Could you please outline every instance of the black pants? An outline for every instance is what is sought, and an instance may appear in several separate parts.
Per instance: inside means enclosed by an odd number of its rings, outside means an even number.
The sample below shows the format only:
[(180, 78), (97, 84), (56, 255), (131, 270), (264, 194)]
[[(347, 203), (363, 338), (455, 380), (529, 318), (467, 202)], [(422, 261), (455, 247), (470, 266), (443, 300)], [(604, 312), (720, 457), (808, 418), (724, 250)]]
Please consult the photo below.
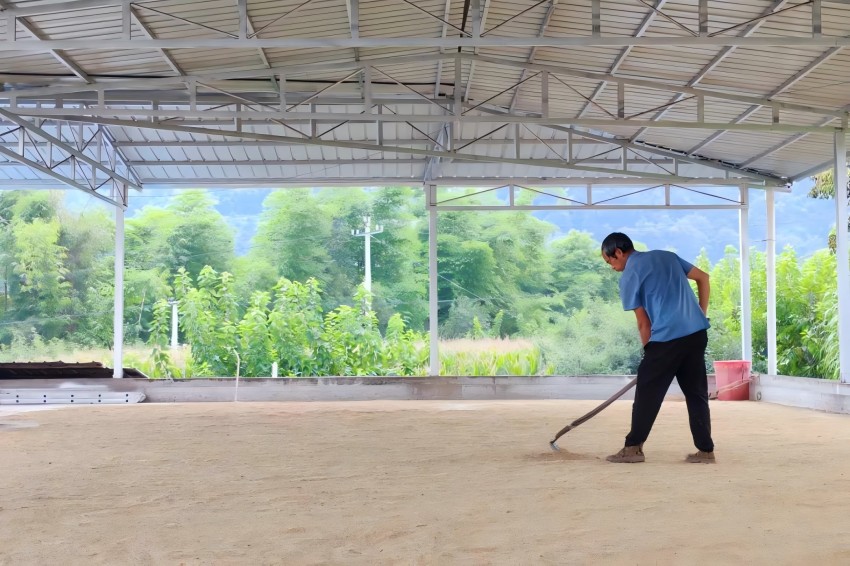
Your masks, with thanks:
[(707, 344), (707, 332), (704, 330), (684, 337), (665, 342), (650, 342), (645, 346), (643, 358), (639, 366), (632, 414), (631, 429), (626, 438), (625, 446), (636, 446), (646, 441), (659, 411), (665, 395), (675, 376), (685, 397), (689, 416), (690, 427), (695, 446), (702, 451), (711, 452), (714, 448), (711, 432), (707, 379), (704, 357)]

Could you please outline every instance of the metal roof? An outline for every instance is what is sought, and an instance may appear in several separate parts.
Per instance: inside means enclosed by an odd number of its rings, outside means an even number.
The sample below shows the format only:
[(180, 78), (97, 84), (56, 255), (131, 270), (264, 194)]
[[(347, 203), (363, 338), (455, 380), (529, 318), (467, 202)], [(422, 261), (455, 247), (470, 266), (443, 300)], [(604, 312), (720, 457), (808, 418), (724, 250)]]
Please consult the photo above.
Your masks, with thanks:
[(724, 185), (780, 188), (831, 164), (835, 134), (847, 128), (850, 9), (847, 1), (719, 0), (279, 0), (71, 0), (2, 0), (0, 23), (0, 157), (0, 186), (13, 187), (71, 185), (110, 201), (115, 187), (155, 185), (236, 186), (431, 184), (444, 186), (519, 183), (526, 185)]

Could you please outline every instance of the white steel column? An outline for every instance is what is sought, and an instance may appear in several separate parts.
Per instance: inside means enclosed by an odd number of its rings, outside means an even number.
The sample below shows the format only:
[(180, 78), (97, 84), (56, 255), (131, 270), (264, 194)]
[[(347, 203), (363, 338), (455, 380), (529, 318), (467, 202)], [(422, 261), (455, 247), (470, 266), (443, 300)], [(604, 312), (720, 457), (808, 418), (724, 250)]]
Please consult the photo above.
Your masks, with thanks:
[[(123, 341), (124, 337), (123, 330), (124, 300), (124, 247), (125, 241), (124, 230), (125, 206), (115, 206), (115, 245), (114, 268), (115, 273), (114, 290), (114, 331), (113, 346), (114, 358), (113, 363), (114, 367), (113, 378), (123, 378)], [(115, 200), (126, 205), (127, 201), (127, 187), (126, 185), (115, 191)]]
[(178, 346), (178, 308), (179, 300), (173, 299), (169, 301), (172, 307), (171, 334), (171, 348), (175, 350)]
[(436, 207), (436, 185), (426, 185), (426, 202), (429, 218), (429, 324), (430, 346), (429, 375), (438, 377), (440, 373), (440, 364), (438, 346), (438, 294), (437, 239), (437, 225), (438, 213)]
[(838, 297), (839, 376), (842, 383), (850, 383), (850, 268), (848, 254), (848, 204), (847, 183), (848, 185), (845, 130), (835, 131), (834, 138), (835, 157), (834, 176), (836, 215), (837, 293)]
[(772, 189), (766, 189), (767, 226), (766, 250), (767, 316), (767, 333), (768, 375), (777, 375), (777, 338), (776, 333), (777, 329), (776, 312), (776, 280), (775, 257), (776, 232), (775, 227), (775, 213), (774, 200), (775, 194)]
[(749, 188), (742, 185), (740, 192), (742, 207), (739, 211), (739, 243), (740, 249), (739, 253), (740, 265), (741, 329), (742, 351), (742, 359), (752, 361), (752, 327), (751, 304), (751, 288), (748, 222), (749, 198)]

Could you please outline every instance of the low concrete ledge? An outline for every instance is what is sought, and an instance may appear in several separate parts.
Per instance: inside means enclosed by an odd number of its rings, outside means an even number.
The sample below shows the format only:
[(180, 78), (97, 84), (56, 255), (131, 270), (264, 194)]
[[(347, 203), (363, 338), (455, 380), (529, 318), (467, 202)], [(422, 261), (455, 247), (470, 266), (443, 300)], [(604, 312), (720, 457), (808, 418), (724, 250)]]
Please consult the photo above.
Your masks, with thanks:
[[(605, 400), (629, 382), (633, 376), (544, 376), (448, 377), (330, 377), (306, 378), (241, 378), (237, 390), (235, 378), (205, 378), (185, 380), (107, 379), (93, 380), (0, 380), (0, 390), (30, 388), (80, 388), (121, 392), (130, 391), (143, 392), (148, 402), (207, 402), (248, 401), (279, 401), (390, 400), (467, 400), (574, 399)], [(675, 382), (668, 393), (668, 398), (683, 398)], [(623, 399), (633, 399), (633, 390), (624, 394)], [(709, 385), (713, 388), (713, 376)]]
[[(144, 392), (151, 402), (198, 401), (263, 401), (406, 400), (496, 400), (523, 399), (605, 399), (625, 385), (631, 378), (627, 376), (598, 376), (576, 377), (551, 376), (543, 377), (504, 376), (499, 377), (351, 377), (291, 378), (258, 378), (240, 379), (237, 396), (235, 378), (196, 379), (184, 381), (151, 381), (144, 385)], [(630, 391), (624, 398), (632, 398)]]
[[(0, 391), (15, 389), (84, 389), (89, 391), (142, 392), (148, 402), (212, 402), (253, 401), (418, 400), (498, 400), (567, 399), (604, 400), (628, 383), (633, 376), (499, 376), (494, 377), (335, 377), (301, 378), (240, 378), (237, 393), (236, 378), (207, 378), (183, 380), (110, 379), (50, 379), (0, 380)], [(838, 413), (850, 414), (850, 385), (828, 380), (782, 376), (755, 375), (749, 387), (751, 400)], [(675, 381), (666, 395), (668, 399), (679, 400), (683, 398)], [(709, 375), (709, 391), (715, 391), (714, 375)], [(628, 391), (622, 399), (633, 399), (633, 391)]]
[(751, 400), (836, 413), (850, 414), (850, 384), (843, 384), (838, 381), (777, 375), (756, 375), (750, 385), (750, 396)]

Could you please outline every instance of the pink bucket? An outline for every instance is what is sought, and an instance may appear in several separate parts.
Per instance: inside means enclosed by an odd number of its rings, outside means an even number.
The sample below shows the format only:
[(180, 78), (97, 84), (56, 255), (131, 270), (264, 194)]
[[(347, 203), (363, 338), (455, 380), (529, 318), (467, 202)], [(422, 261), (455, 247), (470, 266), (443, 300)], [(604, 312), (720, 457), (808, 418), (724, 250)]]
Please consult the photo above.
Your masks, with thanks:
[(714, 366), (716, 378), (717, 396), (718, 400), (749, 400), (749, 384), (751, 380), (750, 375), (751, 362), (744, 360), (729, 360), (725, 361), (714, 361)]

